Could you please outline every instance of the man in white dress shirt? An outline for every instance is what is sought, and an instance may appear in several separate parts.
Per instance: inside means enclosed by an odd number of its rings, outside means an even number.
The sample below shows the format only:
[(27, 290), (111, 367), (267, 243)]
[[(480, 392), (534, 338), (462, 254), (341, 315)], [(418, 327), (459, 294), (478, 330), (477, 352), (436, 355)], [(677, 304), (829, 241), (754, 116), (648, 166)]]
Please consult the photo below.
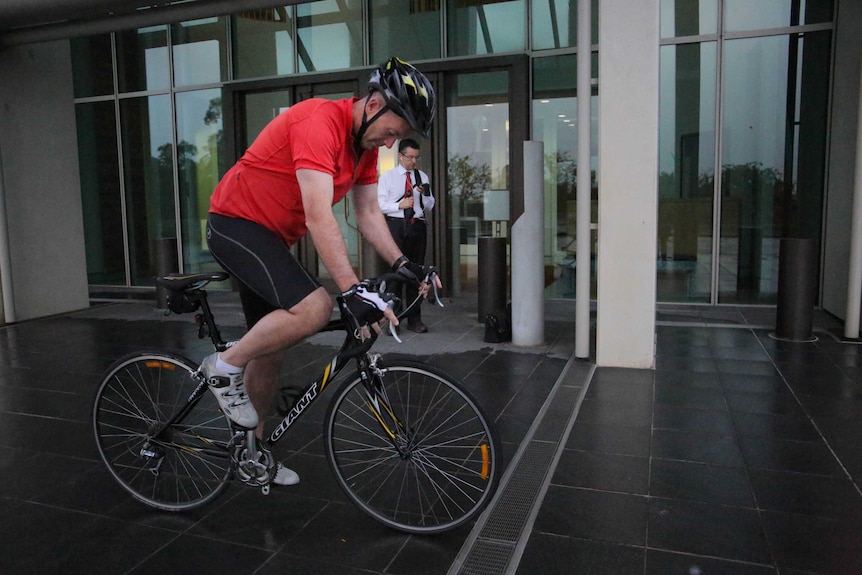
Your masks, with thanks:
[[(420, 265), (424, 264), (427, 236), (425, 214), (435, 206), (435, 199), (430, 190), (430, 184), (427, 174), (416, 167), (420, 158), (420, 150), (418, 142), (408, 137), (399, 142), (398, 153), (399, 165), (380, 176), (378, 183), (378, 201), (396, 244), (410, 261)], [(418, 304), (407, 318), (407, 328), (418, 333), (426, 333), (428, 329), (421, 319), (421, 310)], [(408, 306), (417, 296), (417, 286), (407, 285), (404, 304)]]

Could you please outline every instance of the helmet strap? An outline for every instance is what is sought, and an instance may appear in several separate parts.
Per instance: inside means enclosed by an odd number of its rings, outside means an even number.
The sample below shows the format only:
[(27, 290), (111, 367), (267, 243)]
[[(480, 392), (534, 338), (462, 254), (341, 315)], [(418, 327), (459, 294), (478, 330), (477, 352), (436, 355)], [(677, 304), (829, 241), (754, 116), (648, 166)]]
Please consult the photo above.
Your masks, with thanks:
[[(367, 110), (368, 98), (363, 109), (362, 122), (354, 137), (354, 147), (361, 150), (361, 141), (369, 126), (384, 113), (390, 110), (388, 104), (385, 104), (374, 116), (369, 119), (367, 116)], [(369, 99), (373, 92), (368, 93), (368, 97)]]

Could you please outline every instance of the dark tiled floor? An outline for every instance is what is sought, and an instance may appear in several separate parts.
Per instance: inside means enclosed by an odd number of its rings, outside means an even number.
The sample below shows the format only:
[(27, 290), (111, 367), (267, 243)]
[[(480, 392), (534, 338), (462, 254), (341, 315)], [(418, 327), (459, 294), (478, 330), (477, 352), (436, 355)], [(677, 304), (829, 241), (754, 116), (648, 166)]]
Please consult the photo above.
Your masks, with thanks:
[(840, 343), (823, 330), (815, 343), (796, 343), (773, 340), (768, 327), (748, 324), (743, 316), (683, 319), (679, 311), (665, 315), (657, 329), (657, 358), (655, 371), (597, 368), (518, 567), (518, 574), (795, 574), (849, 575), (862, 573), (862, 380), (856, 370), (862, 357), (862, 346)]
[[(209, 343), (197, 340), (190, 316), (163, 316), (142, 302), (98, 306), (82, 312), (0, 328), (0, 574), (145, 574), (156, 573), (274, 574), (279, 573), (397, 574), (446, 573), (469, 533), (470, 526), (437, 537), (415, 538), (381, 527), (347, 501), (332, 477), (322, 451), (321, 431), (325, 402), (318, 402), (276, 448), (276, 455), (299, 472), (303, 481), (295, 488), (275, 490), (267, 497), (238, 483), (207, 507), (180, 515), (152, 511), (133, 501), (111, 479), (95, 451), (90, 422), (91, 402), (102, 373), (117, 358), (139, 348), (163, 348), (198, 360), (209, 352)], [(545, 330), (547, 345), (526, 351), (482, 342), (484, 328), (476, 322), (476, 306), (454, 302), (444, 310), (429, 309), (423, 314), (432, 331), (421, 336), (406, 331), (403, 345), (385, 336), (374, 349), (393, 355), (417, 356), (462, 378), (496, 420), (506, 457), (510, 459), (571, 354), (573, 334), (568, 323), (550, 321)], [(285, 365), (285, 380), (303, 381), (318, 374), (336, 351), (341, 338), (335, 334), (322, 334), (293, 349)], [(225, 338), (239, 336), (241, 317), (234, 299), (212, 295)]]
[[(769, 337), (770, 310), (674, 308), (659, 312), (656, 370), (596, 369), (520, 559), (518, 574), (714, 574), (835, 575), (862, 573), (862, 347), (838, 342), (822, 330), (814, 343), (779, 342)], [(209, 347), (196, 339), (187, 317), (159, 317), (145, 304), (127, 303), (0, 328), (0, 574), (228, 573), (265, 575), (279, 573), (414, 575), (446, 573), (470, 533), (470, 526), (436, 537), (409, 537), (379, 526), (346, 501), (331, 476), (320, 447), (321, 401), (275, 451), (301, 474), (301, 485), (265, 496), (237, 484), (210, 506), (185, 514), (156, 513), (134, 502), (114, 484), (96, 455), (89, 418), (91, 400), (100, 375), (115, 358), (141, 347), (162, 347), (200, 360)], [(483, 343), (473, 304), (454, 301), (444, 310), (427, 309), (428, 335), (405, 334), (404, 345), (383, 337), (376, 349), (390, 355), (418, 356), (459, 376), (495, 418), (509, 459), (513, 457), (573, 352), (573, 334), (570, 309), (547, 309), (546, 346), (527, 350)], [(338, 338), (325, 333), (296, 348), (285, 367), (286, 379), (312, 377), (332, 354)], [(239, 313), (230, 298), (213, 298), (227, 338), (239, 335)]]

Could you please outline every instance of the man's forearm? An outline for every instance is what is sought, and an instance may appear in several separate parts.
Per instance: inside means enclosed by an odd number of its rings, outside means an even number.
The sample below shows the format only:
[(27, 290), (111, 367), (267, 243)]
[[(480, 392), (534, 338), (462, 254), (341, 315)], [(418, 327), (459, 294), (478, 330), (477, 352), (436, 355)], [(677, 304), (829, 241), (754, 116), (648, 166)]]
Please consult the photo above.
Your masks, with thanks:
[(308, 222), (309, 233), (319, 258), (329, 272), (341, 292), (345, 291), (359, 281), (350, 263), (345, 242), (334, 216), (331, 220), (314, 223)]

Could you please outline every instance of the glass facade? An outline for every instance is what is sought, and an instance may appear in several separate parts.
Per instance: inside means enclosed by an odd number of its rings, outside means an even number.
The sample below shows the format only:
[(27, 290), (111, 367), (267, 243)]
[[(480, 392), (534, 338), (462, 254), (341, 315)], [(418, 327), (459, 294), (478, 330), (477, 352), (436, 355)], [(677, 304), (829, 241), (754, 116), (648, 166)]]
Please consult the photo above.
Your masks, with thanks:
[(118, 91), (122, 93), (161, 90), (166, 90), (171, 86), (168, 47), (168, 26), (157, 26), (143, 29), (121, 32), (116, 34)]
[(440, 1), (436, 0), (425, 0), (405, 2), (404, 0), (386, 0), (369, 3), (370, 23), (370, 46), (371, 62), (382, 62), (395, 54), (407, 61), (440, 58), (442, 50)]
[(780, 239), (785, 237), (820, 238), (823, 212), (829, 75), (832, 39), (831, 26), (833, 0), (770, 0), (755, 4), (738, 0), (724, 0), (722, 15), (715, 0), (663, 0), (661, 18), (662, 37), (675, 39), (661, 46), (661, 88), (657, 288), (659, 301), (741, 304), (775, 304)]
[(297, 48), (299, 59), (299, 72), (345, 69), (364, 65), (364, 28), (362, 12), (363, 0), (322, 0), (297, 5)]
[(449, 284), (454, 295), (464, 290), (476, 291), (478, 278), (478, 240), (479, 236), (508, 237), (509, 201), (510, 194), (508, 173), (509, 155), (509, 75), (505, 70), (460, 74), (454, 78), (455, 89), (449, 92), (446, 104), (447, 128), (447, 200), (452, 250), (452, 277)]
[[(576, 54), (538, 58), (533, 61), (532, 116), (533, 139), (544, 142), (544, 188), (545, 222), (544, 231), (546, 296), (550, 298), (570, 298), (574, 296), (576, 263), (576, 219), (578, 158), (578, 111)], [(596, 182), (598, 130), (597, 105), (597, 91), (594, 87), (591, 97), (591, 156), (590, 172), (592, 207), (591, 221), (597, 221), (598, 193)], [(590, 263), (591, 285), (595, 297), (595, 259)], [(591, 247), (592, 258), (596, 256), (594, 237)], [(593, 62), (594, 78), (598, 66)]]
[(296, 71), (294, 42), (295, 34), (294, 6), (285, 6), (239, 13), (231, 19), (232, 33), (234, 44), (234, 77), (240, 79), (291, 74)]
[(447, 35), (449, 56), (462, 56), (481, 55), (511, 52), (523, 52), (526, 47), (526, 0), (510, 0), (506, 1), (494, 0), (447, 0)]
[[(300, 75), (306, 72), (356, 70), (397, 55), (408, 60), (452, 60), (521, 53), (530, 58), (530, 137), (545, 142), (545, 261), (547, 298), (573, 298), (578, 95), (576, 91), (577, 0), (323, 0), (71, 40), (78, 121), (82, 194), (85, 207), (88, 272), (92, 284), (148, 286), (167, 253), (177, 268), (190, 272), (213, 268), (201, 229), (212, 188), (233, 159), (228, 159), (222, 105), (223, 83)], [(764, 0), (755, 4), (742, 0), (660, 0), (660, 84), (657, 265), (658, 301), (712, 304), (775, 302), (778, 239), (788, 236), (820, 238), (834, 0)], [(458, 70), (439, 74), (445, 125), (437, 126), (434, 138), (443, 137), (439, 210), (445, 210), (447, 260), (458, 278), (449, 283), (455, 291), (476, 287), (475, 243), (480, 235), (507, 235), (510, 97), (514, 80), (505, 69)], [(241, 123), (233, 126), (239, 148), (246, 146), (272, 117), (293, 103), (292, 91), (255, 87), (244, 93)], [(599, 2), (592, 0), (593, 71), (597, 72)], [(593, 142), (597, 143), (599, 79), (594, 78), (591, 99)], [(594, 222), (600, 195), (594, 176), (598, 160), (595, 148), (590, 155)], [(347, 226), (348, 243), (359, 242)]]

